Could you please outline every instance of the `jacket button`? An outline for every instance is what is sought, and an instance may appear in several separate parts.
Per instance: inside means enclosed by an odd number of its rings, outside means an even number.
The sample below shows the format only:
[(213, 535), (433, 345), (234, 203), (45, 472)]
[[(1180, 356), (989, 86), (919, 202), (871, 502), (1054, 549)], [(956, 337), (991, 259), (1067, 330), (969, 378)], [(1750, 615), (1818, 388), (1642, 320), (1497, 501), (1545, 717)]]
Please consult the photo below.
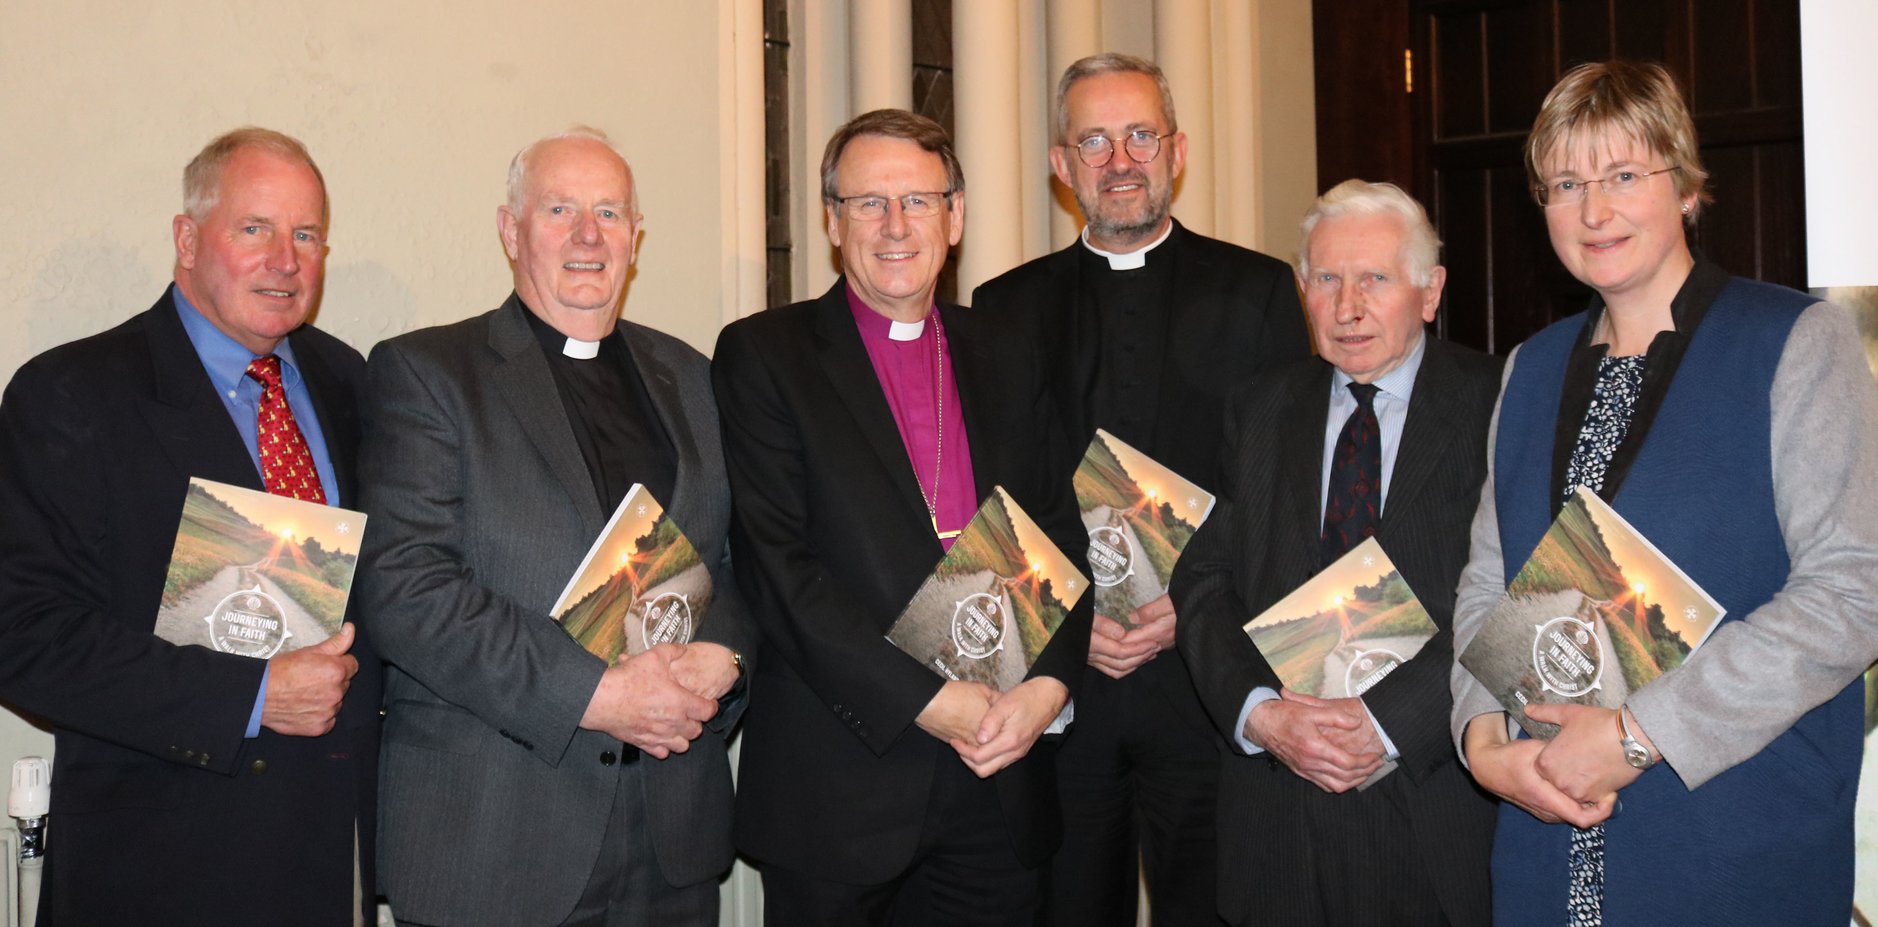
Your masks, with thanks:
[(616, 754), (611, 750), (602, 752), (599, 758), (600, 762), (603, 766), (613, 766), (617, 760)]
[(197, 753), (193, 750), (186, 750), (183, 754), (184, 758), (190, 760), (195, 760)]
[(250, 768), (252, 773), (257, 776), (265, 774), (268, 770), (268, 763), (263, 759), (256, 759), (251, 763)]

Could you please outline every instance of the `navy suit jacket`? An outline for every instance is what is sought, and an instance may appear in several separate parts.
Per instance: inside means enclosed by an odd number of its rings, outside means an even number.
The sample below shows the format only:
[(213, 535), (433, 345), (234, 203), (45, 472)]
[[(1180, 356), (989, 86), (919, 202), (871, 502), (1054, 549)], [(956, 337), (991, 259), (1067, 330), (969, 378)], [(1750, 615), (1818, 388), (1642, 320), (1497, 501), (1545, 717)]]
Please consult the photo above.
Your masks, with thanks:
[[(106, 332), (55, 348), (21, 366), (0, 401), (0, 698), (52, 724), (56, 742), (48, 860), (40, 905), (41, 925), (143, 923), (328, 925), (352, 920), (354, 841), (360, 849), (365, 903), (373, 899), (372, 858), (380, 672), (364, 634), (351, 650), (361, 662), (333, 731), (321, 737), (243, 736), (266, 665), (262, 661), (164, 641), (152, 634), (189, 478), (200, 477), (261, 490), (261, 478), (182, 326), (169, 292), (149, 310)], [(357, 351), (308, 325), (289, 335), (328, 446), (344, 505), (357, 505), (353, 464), (358, 435), (353, 392), (364, 365)]]

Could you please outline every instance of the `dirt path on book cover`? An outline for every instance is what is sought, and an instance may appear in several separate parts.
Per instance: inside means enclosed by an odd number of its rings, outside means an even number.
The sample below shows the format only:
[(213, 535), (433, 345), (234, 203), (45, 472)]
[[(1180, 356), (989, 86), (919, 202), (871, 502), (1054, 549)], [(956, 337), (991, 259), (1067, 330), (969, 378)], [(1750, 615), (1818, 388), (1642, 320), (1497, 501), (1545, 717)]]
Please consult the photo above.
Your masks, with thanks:
[[(1133, 628), (1132, 607), (1122, 614), (1111, 613), (1123, 610), (1121, 603), (1147, 603), (1161, 596), (1167, 590), (1159, 584), (1154, 567), (1142, 552), (1144, 548), (1132, 522), (1123, 517), (1120, 528), (1132, 554), (1132, 573), (1120, 583), (1112, 587), (1096, 586), (1096, 612), (1117, 621), (1128, 628)], [(1090, 511), (1100, 519), (1099, 524), (1107, 525), (1113, 507), (1099, 507)]]
[(329, 636), (329, 632), (276, 584), (254, 570), (252, 565), (229, 565), (190, 592), (176, 607), (160, 612), (154, 629), (156, 634), (174, 643), (197, 644), (214, 649), (209, 637), (209, 625), (205, 619), (225, 597), (235, 592), (252, 588), (257, 580), (263, 591), (274, 598), (282, 607), (285, 627), (292, 635), (281, 652), (287, 652), (317, 643)]
[(1002, 619), (1001, 648), (983, 660), (956, 659), (964, 679), (982, 681), (1001, 690), (1007, 690), (1023, 680), (1027, 671), (1023, 661), (1023, 644), (1017, 629), (1009, 595), (1003, 588), (1002, 579), (990, 571), (979, 572), (944, 579), (922, 588), (916, 599), (924, 613), (935, 619), (900, 629), (903, 649), (917, 653), (957, 655), (957, 650), (951, 639), (951, 617), (958, 602), (973, 594), (996, 592)]

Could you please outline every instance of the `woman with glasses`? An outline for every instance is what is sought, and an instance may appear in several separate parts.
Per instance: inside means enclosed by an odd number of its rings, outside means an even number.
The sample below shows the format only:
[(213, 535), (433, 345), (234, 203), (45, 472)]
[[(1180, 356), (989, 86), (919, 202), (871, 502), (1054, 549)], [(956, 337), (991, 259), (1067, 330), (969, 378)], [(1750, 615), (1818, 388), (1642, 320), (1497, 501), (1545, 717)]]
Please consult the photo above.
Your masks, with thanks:
[(1685, 232), (1709, 197), (1689, 111), (1669, 74), (1659, 65), (1612, 62), (1576, 67), (1547, 95), (1526, 146), (1526, 167), (1558, 258), (1595, 293), (1587, 310), (1544, 329), (1512, 353), (1490, 448), (1490, 467), (1456, 604), (1456, 653), (1464, 650), (1576, 485), (1596, 492), (1727, 610), (1724, 622), (1686, 663), (1631, 693), (1621, 710), (1563, 704), (1527, 708), (1529, 717), (1563, 726), (1550, 742), (1521, 737), (1492, 695), (1457, 663), (1453, 674), (1455, 739), (1478, 784), (1504, 798), (1493, 857), (1495, 923), (1512, 925), (1843, 924), (1849, 921), (1853, 878), (1853, 808), (1863, 737), (1860, 675), (1878, 654), (1878, 396), (1847, 313), (1793, 290), (1735, 277), (1692, 252)]

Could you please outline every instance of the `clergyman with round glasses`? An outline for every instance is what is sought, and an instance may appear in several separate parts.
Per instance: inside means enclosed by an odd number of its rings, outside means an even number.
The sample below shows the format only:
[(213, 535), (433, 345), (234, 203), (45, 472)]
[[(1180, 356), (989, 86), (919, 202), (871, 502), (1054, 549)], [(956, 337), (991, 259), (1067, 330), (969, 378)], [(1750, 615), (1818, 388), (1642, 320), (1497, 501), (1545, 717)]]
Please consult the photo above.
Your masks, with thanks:
[[(1086, 222), (1080, 240), (981, 285), (973, 295), (973, 312), (996, 318), (1018, 348), (1052, 359), (1047, 374), (1073, 444), (1086, 445), (1098, 426), (1212, 492), (1219, 489), (1225, 399), (1233, 390), (1275, 364), (1309, 355), (1302, 309), (1289, 267), (1280, 260), (1192, 232), (1170, 216), (1176, 183), (1189, 154), (1165, 77), (1155, 63), (1107, 52), (1072, 63), (1058, 82), (1050, 163), (1056, 177), (1072, 191)], [(1174, 645), (1178, 617), (1164, 596), (1129, 615), (1096, 616), (1083, 689), (1077, 695), (1075, 735), (1065, 740), (1058, 763), (1065, 818), (1065, 844), (1053, 865), (1050, 922), (1079, 926), (1135, 923), (1137, 848), (1146, 867), (1154, 924), (1215, 924), (1215, 804), (1220, 746)]]

